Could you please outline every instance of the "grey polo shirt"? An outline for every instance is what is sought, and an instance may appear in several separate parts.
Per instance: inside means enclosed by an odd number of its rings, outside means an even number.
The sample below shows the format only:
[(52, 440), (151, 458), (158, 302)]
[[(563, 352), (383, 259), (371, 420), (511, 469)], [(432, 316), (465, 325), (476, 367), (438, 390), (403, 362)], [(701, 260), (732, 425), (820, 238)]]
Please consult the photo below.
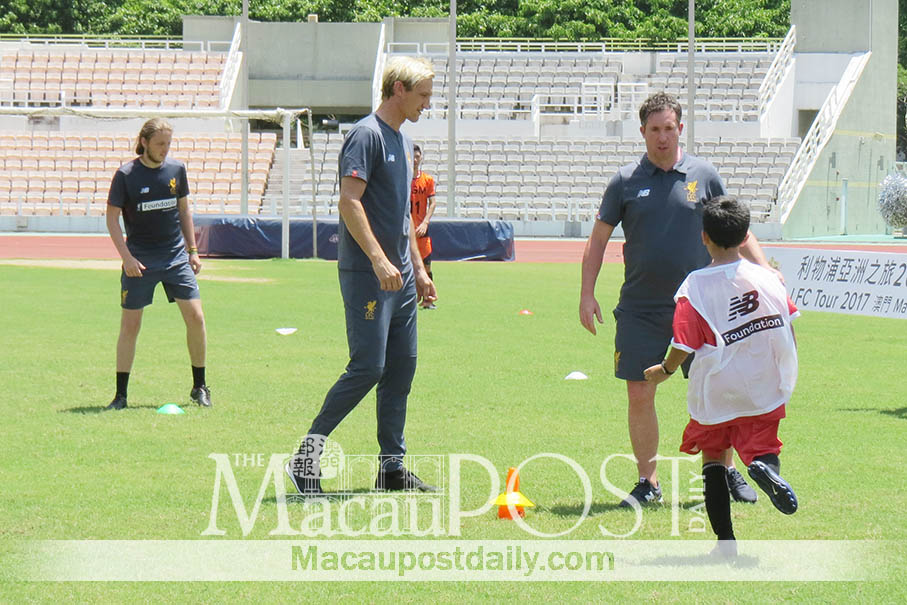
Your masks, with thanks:
[[(413, 143), (407, 136), (389, 126), (373, 113), (359, 121), (347, 135), (339, 155), (339, 176), (359, 178), (367, 183), (361, 201), (370, 227), (386, 256), (402, 273), (412, 270), (409, 248), (410, 215), (409, 204), (413, 165), (412, 161)], [(372, 271), (372, 264), (350, 233), (341, 217), (339, 223), (338, 265), (340, 270)]]
[(701, 240), (703, 202), (715, 196), (725, 194), (725, 187), (714, 166), (685, 152), (680, 161), (667, 172), (655, 166), (644, 153), (639, 161), (621, 167), (606, 189), (597, 219), (614, 226), (622, 224), (625, 240), (623, 248), (625, 275), (618, 307), (627, 311), (644, 311), (673, 310), (673, 297), (679, 285), (690, 271), (709, 265), (710, 257)]

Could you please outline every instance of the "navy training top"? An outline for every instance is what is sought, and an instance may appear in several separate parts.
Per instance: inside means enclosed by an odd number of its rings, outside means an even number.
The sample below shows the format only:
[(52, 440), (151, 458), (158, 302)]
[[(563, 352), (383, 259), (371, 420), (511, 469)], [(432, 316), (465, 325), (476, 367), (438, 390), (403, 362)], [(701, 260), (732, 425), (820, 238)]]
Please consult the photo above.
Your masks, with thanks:
[(621, 167), (608, 184), (596, 218), (615, 227), (622, 222), (625, 241), (623, 248), (625, 275), (618, 307), (627, 310), (673, 310), (674, 294), (687, 274), (710, 263), (710, 257), (701, 239), (703, 202), (715, 196), (727, 193), (714, 165), (684, 152), (681, 160), (668, 172), (652, 164), (645, 153), (638, 161)]
[(184, 163), (167, 157), (159, 168), (148, 168), (137, 158), (121, 166), (114, 175), (108, 195), (108, 204), (121, 208), (127, 237), (127, 246), (131, 254), (142, 262), (148, 269), (166, 267), (186, 256), (184, 239), (181, 231), (177, 202), (179, 198), (188, 196), (189, 190)]
[[(413, 168), (412, 159), (413, 143), (405, 134), (392, 128), (373, 113), (359, 121), (347, 134), (339, 155), (339, 177), (354, 177), (367, 182), (361, 201), (371, 229), (389, 261), (403, 273), (412, 270), (409, 247), (410, 217), (410, 190)], [(338, 266), (340, 270), (372, 271), (372, 263), (349, 232), (341, 215), (339, 223)]]

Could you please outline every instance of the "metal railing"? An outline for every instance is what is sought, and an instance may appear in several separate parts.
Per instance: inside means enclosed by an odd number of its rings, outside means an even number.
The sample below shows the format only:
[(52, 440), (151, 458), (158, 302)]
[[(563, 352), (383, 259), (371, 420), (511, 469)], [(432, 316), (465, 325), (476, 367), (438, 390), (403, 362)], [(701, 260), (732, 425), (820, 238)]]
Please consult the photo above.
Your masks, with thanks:
[(372, 84), (372, 110), (375, 111), (380, 106), (382, 98), (382, 79), (387, 57), (387, 53), (385, 52), (386, 28), (383, 22), (380, 27)]
[(62, 34), (0, 34), (0, 42), (17, 42), (35, 45), (54, 46), (83, 46), (95, 49), (120, 49), (165, 50), (192, 50), (218, 52), (223, 52), (228, 49), (230, 41), (191, 41), (171, 38), (166, 36), (96, 35)]
[[(622, 83), (602, 82), (598, 83), (584, 83), (581, 92), (558, 93), (550, 92), (537, 92), (529, 101), (505, 97), (496, 98), (482, 97), (457, 97), (457, 115), (459, 119), (531, 120), (536, 123), (535, 129), (538, 133), (541, 117), (555, 116), (570, 120), (600, 121), (633, 119), (637, 114), (639, 106), (649, 93), (648, 83), (642, 82)], [(743, 122), (755, 119), (755, 103), (740, 99), (705, 99), (698, 111), (708, 120), (724, 122)], [(427, 112), (425, 118), (442, 120), (447, 118), (448, 105), (445, 96), (432, 99), (432, 107)]]
[(774, 96), (793, 60), (793, 54), (796, 44), (796, 27), (792, 25), (780, 48), (776, 54), (763, 81), (760, 86), (758, 96), (760, 116), (764, 115), (770, 102)]
[(644, 82), (619, 82), (617, 85), (616, 119), (629, 119), (638, 115), (638, 110), (643, 101), (649, 96), (648, 83)]
[(222, 72), (218, 88), (219, 96), (219, 106), (224, 109), (227, 108), (228, 101), (232, 97), (241, 69), (243, 56), (240, 50), (243, 33), (241, 23), (238, 22), (235, 26), (231, 44), (228, 52), (228, 56)]
[[(457, 52), (525, 52), (530, 53), (553, 52), (592, 53), (638, 51), (685, 52), (688, 48), (687, 38), (665, 41), (643, 38), (639, 39), (605, 38), (595, 41), (562, 41), (550, 39), (515, 38), (458, 38), (457, 43)], [(785, 40), (780, 38), (698, 38), (695, 42), (695, 49), (699, 52), (776, 52)], [(388, 53), (422, 54), (448, 54), (448, 43), (426, 43), (409, 42), (405, 43), (390, 43), (385, 46)]]
[[(457, 97), (457, 119), (485, 119), (504, 120), (525, 119), (529, 117), (530, 109), (525, 103), (516, 99), (504, 98), (496, 99), (469, 97)], [(427, 117), (435, 119), (446, 119), (448, 111), (446, 99), (433, 101), (432, 108), (428, 110)]]
[(788, 170), (778, 187), (778, 204), (780, 212), (780, 221), (784, 223), (792, 210), (819, 155), (833, 134), (840, 114), (849, 99), (871, 56), (870, 51), (851, 59), (840, 82), (833, 87), (803, 140)]

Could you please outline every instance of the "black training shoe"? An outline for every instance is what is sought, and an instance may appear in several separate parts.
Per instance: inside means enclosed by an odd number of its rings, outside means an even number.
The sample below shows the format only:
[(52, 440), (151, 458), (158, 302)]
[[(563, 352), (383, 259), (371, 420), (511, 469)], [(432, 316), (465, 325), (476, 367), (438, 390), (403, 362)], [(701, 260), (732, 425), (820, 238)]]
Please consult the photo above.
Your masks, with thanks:
[(375, 489), (379, 490), (396, 491), (411, 491), (416, 490), (424, 492), (437, 492), (438, 488), (434, 486), (427, 484), (414, 474), (404, 467), (399, 469), (388, 471), (379, 471), (375, 483)]
[(210, 391), (209, 387), (202, 385), (203, 386), (193, 388), (190, 393), (190, 399), (202, 407), (211, 407), (212, 404), (211, 399)]
[(286, 463), (285, 470), (291, 481), (299, 494), (306, 496), (315, 496), (324, 495), (319, 478), (310, 478), (295, 474), (291, 466), (292, 460)]
[(752, 462), (748, 468), (748, 474), (769, 497), (776, 508), (784, 514), (793, 514), (798, 509), (798, 500), (790, 484), (765, 463), (757, 460)]
[(642, 478), (636, 485), (630, 493), (627, 498), (620, 503), (618, 507), (632, 507), (632, 502), (636, 502), (641, 506), (645, 506), (664, 503), (660, 487), (654, 487), (648, 479)]
[(118, 410), (123, 409), (127, 407), (127, 397), (120, 395), (116, 395), (114, 399), (106, 406), (105, 410)]
[(735, 502), (740, 502), (755, 503), (757, 500), (757, 493), (746, 481), (740, 472), (735, 468), (729, 468), (727, 471), (727, 481), (730, 494)]

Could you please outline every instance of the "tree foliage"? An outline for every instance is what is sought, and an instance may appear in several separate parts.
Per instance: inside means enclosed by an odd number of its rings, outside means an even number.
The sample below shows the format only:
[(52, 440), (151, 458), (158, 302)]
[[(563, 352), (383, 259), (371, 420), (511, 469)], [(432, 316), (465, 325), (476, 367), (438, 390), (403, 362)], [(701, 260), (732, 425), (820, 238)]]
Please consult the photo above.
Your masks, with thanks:
[[(465, 37), (532, 37), (571, 40), (594, 39), (603, 37), (671, 39), (686, 36), (688, 0), (464, 0), (458, 3), (458, 35)], [(6, 0), (0, 7), (0, 32), (26, 34), (89, 33), (119, 35), (164, 35), (180, 37), (183, 15), (241, 15), (242, 0), (33, 0)], [(449, 10), (449, 0), (249, 0), (249, 17), (262, 21), (300, 21), (315, 12), (323, 22), (376, 22), (388, 16), (445, 17)], [(790, 0), (697, 0), (697, 36), (783, 36), (789, 26)]]
[(110, 31), (106, 26), (106, 15), (122, 1), (86, 0), (71, 0), (67, 2), (60, 2), (56, 0), (8, 0), (0, 4), (0, 33), (27, 34), (61, 34), (72, 33), (76, 34), (105, 33)]

